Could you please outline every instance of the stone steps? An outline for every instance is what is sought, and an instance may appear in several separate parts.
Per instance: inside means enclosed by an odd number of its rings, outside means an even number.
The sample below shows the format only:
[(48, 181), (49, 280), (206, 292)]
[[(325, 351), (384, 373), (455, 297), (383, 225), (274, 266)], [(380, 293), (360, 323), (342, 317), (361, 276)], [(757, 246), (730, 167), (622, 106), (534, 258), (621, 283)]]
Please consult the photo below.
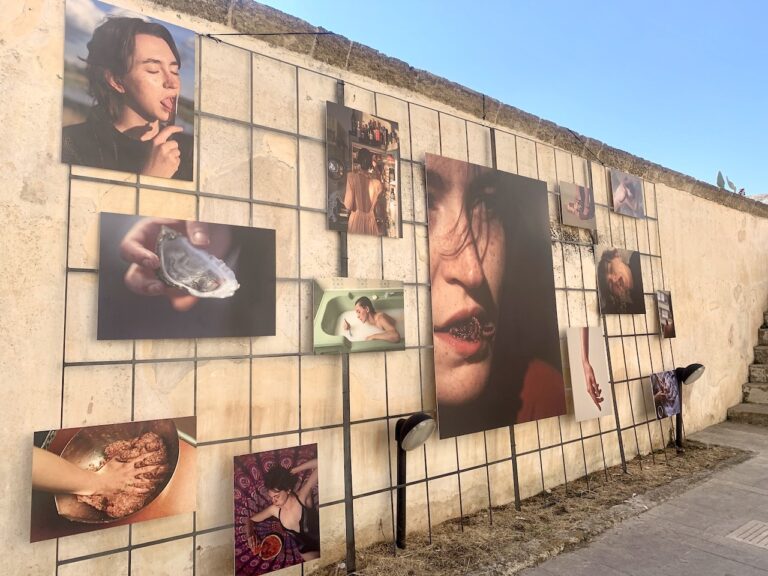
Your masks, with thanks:
[(754, 346), (754, 364), (768, 364), (768, 346)]
[(749, 366), (749, 381), (752, 383), (768, 383), (768, 365), (753, 364)]
[(760, 328), (758, 331), (758, 345), (764, 346), (768, 345), (768, 328)]
[(728, 409), (728, 420), (744, 423), (768, 427), (768, 404), (762, 404), (742, 403)]
[(760, 404), (768, 404), (768, 383), (747, 383), (743, 385), (743, 403)]

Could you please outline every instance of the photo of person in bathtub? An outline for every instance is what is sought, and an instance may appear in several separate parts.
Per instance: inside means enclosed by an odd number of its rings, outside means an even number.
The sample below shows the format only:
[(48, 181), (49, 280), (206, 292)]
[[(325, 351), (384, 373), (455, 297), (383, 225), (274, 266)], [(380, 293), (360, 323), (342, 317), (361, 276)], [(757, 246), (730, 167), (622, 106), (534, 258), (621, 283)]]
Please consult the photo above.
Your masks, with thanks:
[(364, 352), (405, 349), (404, 291), (402, 282), (383, 280), (339, 278), (315, 279), (314, 288), (314, 353)]
[[(371, 300), (365, 296), (361, 296), (355, 303), (355, 313), (359, 321), (366, 326), (372, 326), (378, 329), (378, 331), (366, 335), (364, 340), (382, 340), (395, 343), (399, 342), (401, 337), (397, 329), (395, 321), (392, 317), (383, 312), (376, 312)], [(352, 326), (348, 320), (344, 320), (344, 327), (352, 340), (353, 337), (352, 330)]]
[(566, 408), (557, 320), (546, 184), (542, 182), (453, 159), (426, 154), (426, 178), (428, 201), (428, 229), (436, 391), (440, 438), (445, 438), (565, 414)]

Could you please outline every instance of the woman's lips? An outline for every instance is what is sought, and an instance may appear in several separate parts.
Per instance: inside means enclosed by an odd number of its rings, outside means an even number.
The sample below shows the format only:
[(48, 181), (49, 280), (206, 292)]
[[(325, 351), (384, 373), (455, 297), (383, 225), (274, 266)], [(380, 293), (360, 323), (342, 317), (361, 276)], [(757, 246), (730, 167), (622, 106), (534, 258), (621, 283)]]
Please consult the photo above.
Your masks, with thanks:
[(477, 315), (452, 322), (441, 327), (435, 328), (434, 332), (435, 336), (448, 345), (460, 356), (467, 360), (474, 361), (482, 360), (490, 351), (490, 346), (495, 336), (496, 328), (494, 322), (482, 321)]

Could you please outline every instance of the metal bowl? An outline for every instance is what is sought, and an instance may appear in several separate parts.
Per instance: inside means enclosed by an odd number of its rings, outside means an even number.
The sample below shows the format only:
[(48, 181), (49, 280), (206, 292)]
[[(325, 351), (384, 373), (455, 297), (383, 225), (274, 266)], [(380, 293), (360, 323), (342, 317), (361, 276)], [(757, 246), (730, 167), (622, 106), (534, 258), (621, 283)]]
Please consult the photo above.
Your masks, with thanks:
[(179, 453), (179, 438), (177, 429), (172, 419), (135, 422), (84, 428), (77, 432), (66, 445), (61, 454), (62, 458), (84, 469), (95, 470), (105, 461), (104, 449), (107, 445), (118, 440), (131, 440), (149, 432), (154, 432), (164, 440), (167, 449), (169, 473), (154, 495), (147, 501), (142, 508), (131, 514), (120, 518), (113, 518), (87, 504), (77, 500), (77, 496), (68, 494), (56, 494), (55, 501), (57, 510), (60, 515), (72, 521), (95, 524), (108, 524), (129, 518), (144, 509), (164, 491), (174, 474), (178, 463)]

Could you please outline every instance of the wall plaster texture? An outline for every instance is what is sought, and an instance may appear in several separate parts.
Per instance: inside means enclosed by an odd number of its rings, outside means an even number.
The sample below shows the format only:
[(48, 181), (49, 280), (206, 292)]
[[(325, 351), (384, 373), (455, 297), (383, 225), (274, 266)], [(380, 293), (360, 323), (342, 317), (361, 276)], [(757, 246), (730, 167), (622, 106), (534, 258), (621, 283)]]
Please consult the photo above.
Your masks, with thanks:
[[(727, 407), (738, 402), (768, 294), (768, 273), (763, 247), (768, 245), (768, 208), (717, 189), (489, 99), (481, 95), (337, 36), (201, 39), (198, 120), (201, 149), (197, 182), (181, 183), (63, 165), (59, 162), (64, 6), (55, 0), (32, 0), (7, 7), (0, 28), (1, 167), (0, 224), (4, 232), (0, 324), (6, 343), (0, 352), (0, 374), (5, 400), (0, 407), (0, 444), (6, 448), (0, 472), (3, 573), (18, 575), (221, 575), (232, 573), (232, 456), (252, 451), (315, 442), (319, 444), (323, 564), (343, 558), (345, 526), (340, 358), (311, 356), (311, 279), (339, 273), (339, 237), (324, 227), (324, 102), (335, 98), (337, 78), (345, 81), (345, 104), (398, 121), (402, 129), (404, 239), (349, 238), (349, 276), (405, 280), (409, 350), (350, 357), (351, 435), (355, 533), (358, 546), (392, 537), (395, 417), (434, 406), (423, 162), (426, 151), (491, 165), (490, 127), (495, 127), (498, 168), (548, 181), (561, 338), (567, 326), (599, 323), (590, 237), (558, 226), (557, 180), (587, 184), (591, 175), (599, 204), (608, 205), (604, 163), (644, 177), (649, 220), (636, 221), (598, 208), (599, 239), (642, 251), (646, 293), (662, 287), (672, 291), (679, 338), (671, 342), (659, 341), (651, 296), (646, 316), (609, 317), (606, 324), (621, 425), (639, 424), (621, 433), (628, 458), (661, 446), (670, 424), (647, 424), (641, 393), (643, 378), (652, 372), (699, 360), (708, 366), (707, 374), (684, 394), (688, 433), (724, 419)], [(276, 336), (250, 339), (101, 342), (95, 340), (98, 251), (99, 211), (147, 214), (277, 228), (278, 308)], [(29, 545), (31, 437), (34, 430), (191, 414), (199, 416), (198, 512)], [(513, 499), (508, 428), (442, 441), (435, 437), (409, 457), (408, 480), (418, 482), (408, 488), (409, 530), (425, 530), (441, 521)], [(620, 461), (614, 416), (578, 425), (570, 415), (514, 427), (522, 497)], [(125, 1), (117, 4), (200, 32), (316, 30), (297, 19), (248, 1)]]

